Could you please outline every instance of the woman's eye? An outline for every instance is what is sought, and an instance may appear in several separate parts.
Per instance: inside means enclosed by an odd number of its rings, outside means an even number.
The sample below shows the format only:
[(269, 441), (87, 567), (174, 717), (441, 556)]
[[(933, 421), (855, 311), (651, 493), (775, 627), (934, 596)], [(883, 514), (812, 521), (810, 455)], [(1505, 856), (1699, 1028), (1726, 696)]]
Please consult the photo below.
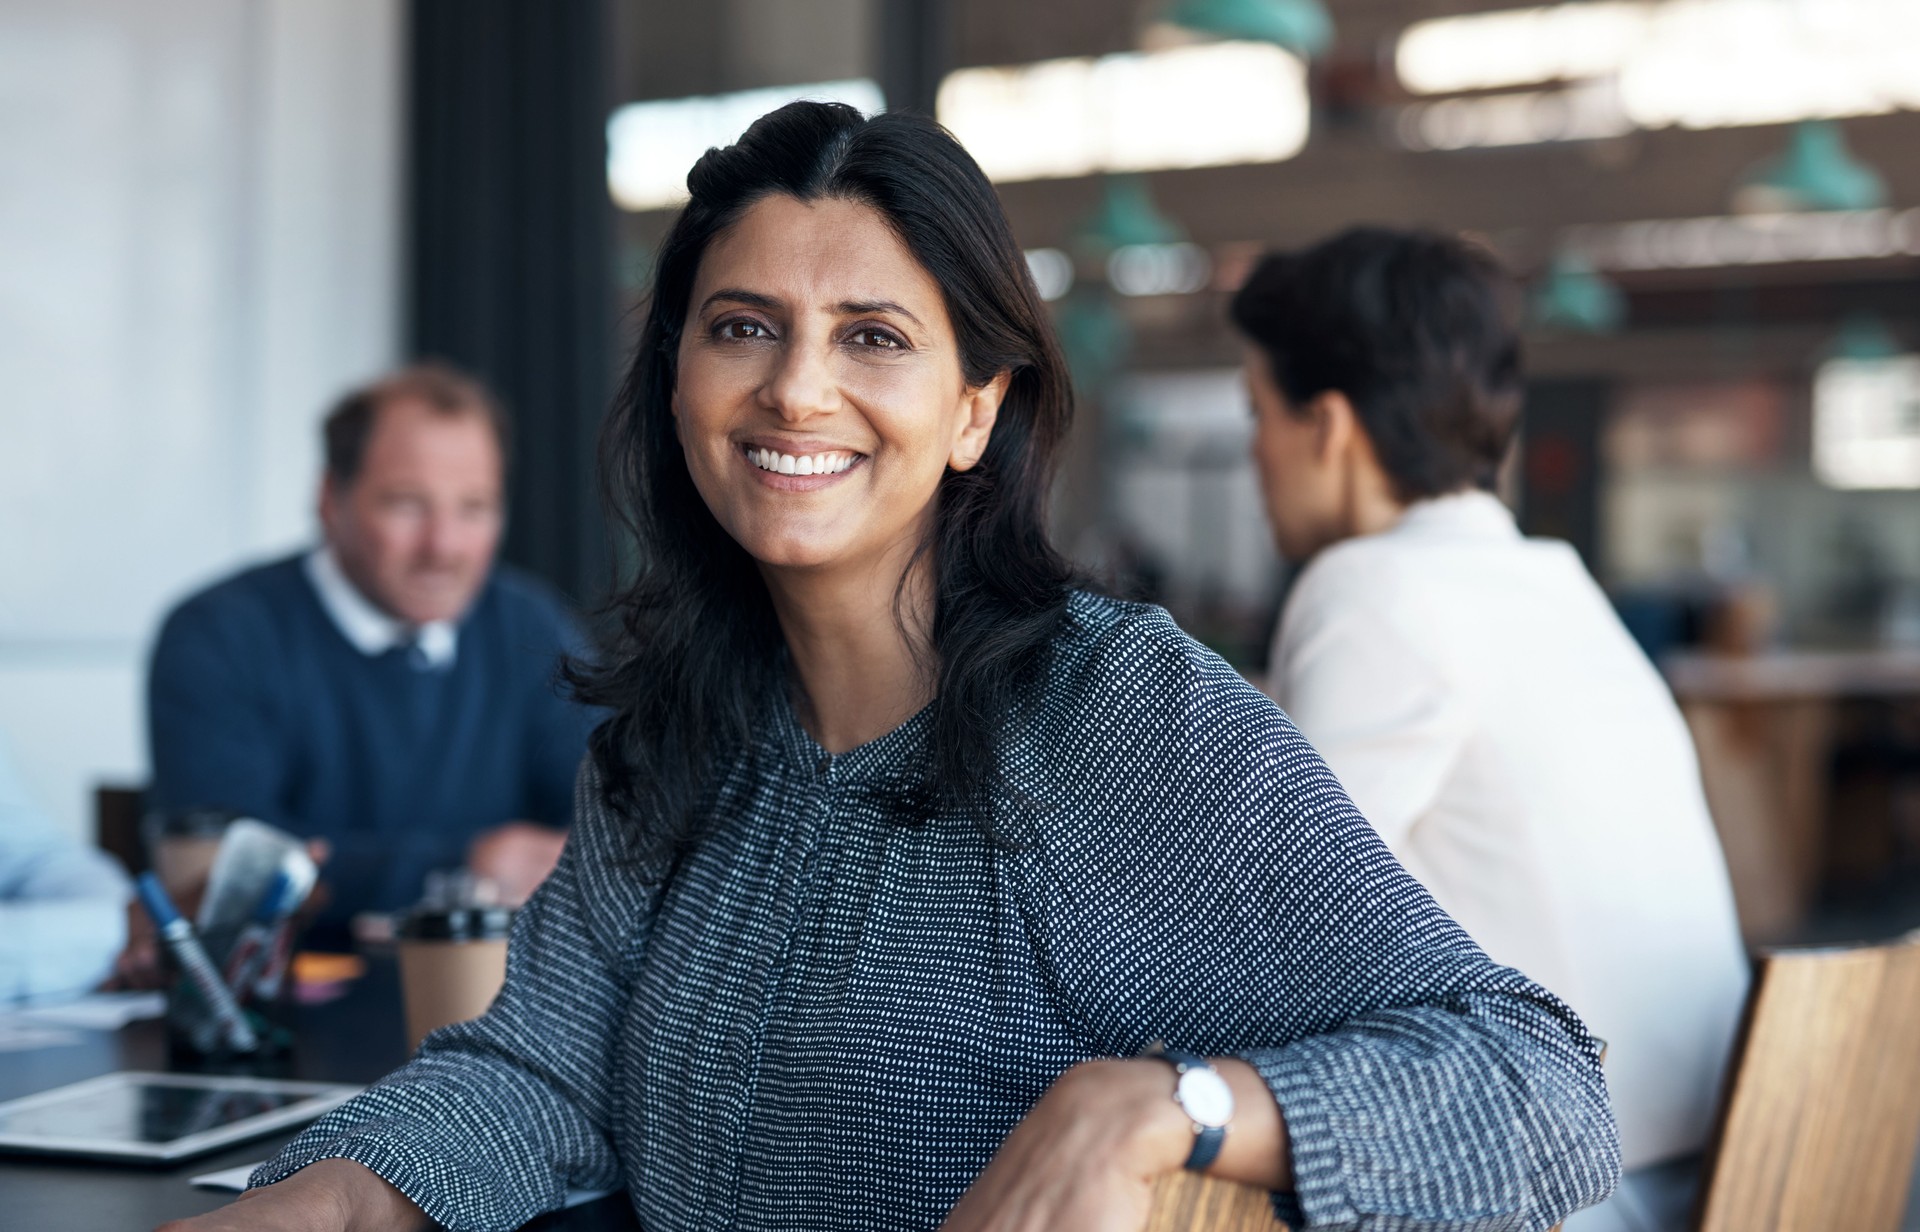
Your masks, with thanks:
[(765, 327), (758, 322), (744, 319), (737, 319), (722, 323), (719, 329), (720, 337), (732, 340), (749, 340), (766, 336)]
[(856, 330), (851, 339), (859, 345), (890, 349), (903, 349), (904, 344), (898, 337), (887, 331), (871, 327)]

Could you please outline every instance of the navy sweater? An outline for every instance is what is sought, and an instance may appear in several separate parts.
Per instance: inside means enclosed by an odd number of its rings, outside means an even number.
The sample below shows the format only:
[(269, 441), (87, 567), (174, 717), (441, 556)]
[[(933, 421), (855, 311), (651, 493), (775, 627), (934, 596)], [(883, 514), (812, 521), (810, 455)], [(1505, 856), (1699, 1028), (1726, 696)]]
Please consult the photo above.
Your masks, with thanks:
[(331, 620), (296, 556), (246, 570), (187, 599), (167, 617), (153, 654), (149, 684), (153, 808), (230, 808), (332, 846), (324, 876), (332, 895), (316, 940), (337, 942), (355, 911), (399, 909), (417, 898), (428, 870), (463, 865), (467, 843), (481, 831), (515, 819), (564, 826), (570, 822), (572, 781), (596, 714), (563, 699), (554, 679), (559, 654), (581, 648), (579, 636), (554, 595), (527, 576), (500, 565), (460, 623), (456, 659), (444, 670), (415, 670), (400, 650), (369, 657), (350, 644)]

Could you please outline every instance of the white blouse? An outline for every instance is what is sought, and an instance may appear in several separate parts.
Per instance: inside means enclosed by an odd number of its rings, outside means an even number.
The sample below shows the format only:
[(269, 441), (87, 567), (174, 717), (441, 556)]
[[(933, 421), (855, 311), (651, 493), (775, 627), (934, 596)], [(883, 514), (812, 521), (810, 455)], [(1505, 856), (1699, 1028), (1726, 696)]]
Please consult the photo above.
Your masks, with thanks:
[(1388, 532), (1341, 542), (1310, 561), (1289, 599), (1273, 650), (1272, 691), (1406, 867), (1498, 962), (1517, 967), (1563, 997), (1610, 1046), (1605, 1067), (1629, 1169), (1697, 1150), (1704, 1142), (1749, 979), (1726, 868), (1706, 806), (1693, 745), (1670, 693), (1567, 544), (1522, 538), (1505, 507), (1489, 493), (1469, 492), (1418, 503)]

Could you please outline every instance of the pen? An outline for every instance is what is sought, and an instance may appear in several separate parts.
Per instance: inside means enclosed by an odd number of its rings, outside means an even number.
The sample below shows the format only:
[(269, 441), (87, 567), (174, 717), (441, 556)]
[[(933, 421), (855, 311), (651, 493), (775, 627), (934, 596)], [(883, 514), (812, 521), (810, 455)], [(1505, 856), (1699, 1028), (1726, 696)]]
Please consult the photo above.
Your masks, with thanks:
[(258, 1039), (200, 942), (190, 922), (180, 915), (153, 873), (140, 874), (135, 887), (143, 904), (153, 919), (160, 936), (191, 982), (213, 1012), (224, 1032), (228, 1043), (237, 1051), (247, 1052), (257, 1049)]
[(298, 906), (296, 885), (289, 874), (283, 869), (276, 872), (274, 879), (262, 896), (253, 916), (243, 928), (235, 943), (227, 965), (226, 982), (237, 999), (244, 999), (273, 958), (278, 924)]
[(291, 919), (282, 919), (276, 927), (272, 941), (270, 956), (256, 981), (254, 993), (264, 1001), (272, 1001), (277, 997), (290, 964), (293, 934), (293, 925)]

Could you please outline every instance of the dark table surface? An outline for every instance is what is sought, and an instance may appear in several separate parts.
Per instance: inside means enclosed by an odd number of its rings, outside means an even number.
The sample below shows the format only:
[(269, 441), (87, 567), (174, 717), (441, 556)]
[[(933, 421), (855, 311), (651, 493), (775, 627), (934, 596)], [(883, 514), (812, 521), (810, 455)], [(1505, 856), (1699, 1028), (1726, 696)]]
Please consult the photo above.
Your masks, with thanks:
[[(163, 1168), (0, 1156), (0, 1229), (127, 1232), (212, 1210), (232, 1200), (233, 1194), (192, 1188), (188, 1178), (268, 1158), (292, 1137), (290, 1130)], [(376, 960), (343, 998), (321, 1005), (300, 1007), (295, 1016), (296, 1042), (287, 1077), (319, 1081), (369, 1084), (403, 1062), (406, 1054), (396, 969), (391, 960)], [(162, 1023), (146, 1020), (115, 1031), (79, 1031), (84, 1043), (0, 1054), (0, 1100), (13, 1099), (117, 1070), (165, 1070), (169, 1067)], [(623, 1194), (616, 1195), (538, 1220), (528, 1228), (545, 1232), (631, 1232), (638, 1227)]]

